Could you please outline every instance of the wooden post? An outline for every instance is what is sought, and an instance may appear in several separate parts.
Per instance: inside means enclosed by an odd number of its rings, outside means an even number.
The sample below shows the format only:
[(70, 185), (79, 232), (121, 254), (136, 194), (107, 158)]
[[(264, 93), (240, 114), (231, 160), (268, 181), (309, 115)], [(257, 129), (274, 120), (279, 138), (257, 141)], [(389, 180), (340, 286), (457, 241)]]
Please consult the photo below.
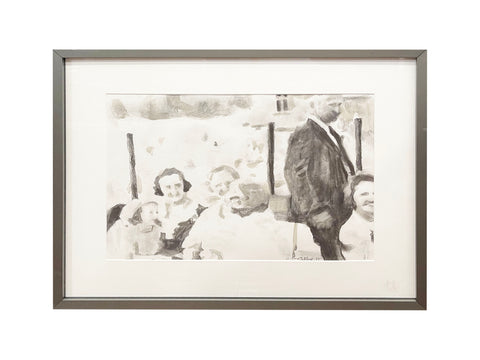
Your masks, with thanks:
[(362, 119), (358, 117), (354, 117), (355, 129), (355, 137), (356, 145), (355, 143), (356, 155), (356, 170), (358, 171), (362, 171), (362, 148), (361, 139), (362, 123)]
[(135, 168), (135, 156), (133, 138), (133, 134), (131, 133), (127, 133), (127, 146), (129, 154), (130, 162), (130, 175), (131, 189), (132, 199), (138, 199), (138, 195), (137, 180)]
[(275, 195), (275, 191), (274, 184), (275, 186), (274, 169), (274, 129), (275, 125), (273, 121), (268, 124), (268, 181), (271, 195)]

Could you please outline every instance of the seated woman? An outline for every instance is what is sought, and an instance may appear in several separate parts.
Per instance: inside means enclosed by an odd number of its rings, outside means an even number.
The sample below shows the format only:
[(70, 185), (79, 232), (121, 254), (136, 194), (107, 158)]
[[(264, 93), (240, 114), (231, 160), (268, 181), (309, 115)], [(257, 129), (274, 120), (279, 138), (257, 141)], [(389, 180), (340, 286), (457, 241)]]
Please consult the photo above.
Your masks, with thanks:
[(167, 168), (154, 179), (154, 194), (163, 198), (160, 207), (160, 216), (162, 223), (161, 241), (163, 242), (163, 250), (173, 254), (181, 251), (183, 242), (187, 236), (196, 220), (205, 208), (191, 200), (187, 194), (191, 187), (191, 183), (186, 180), (183, 173), (175, 168)]
[[(184, 250), (184, 259), (227, 260), (288, 260), (294, 258), (296, 254), (299, 237), (305, 237), (304, 242), (313, 242), (312, 236), (305, 225), (276, 220), (272, 211), (268, 208), (269, 194), (260, 184), (250, 183), (239, 183), (229, 189), (229, 203), (221, 217), (214, 207), (207, 209), (202, 216), (194, 226), (188, 237), (183, 244)], [(302, 231), (302, 226), (307, 229)]]
[(218, 213), (219, 216), (223, 218), (223, 213), (228, 205), (230, 196), (229, 195), (231, 188), (239, 179), (239, 175), (237, 171), (228, 165), (222, 165), (211, 170), (208, 176), (207, 185), (208, 183), (209, 196), (207, 200), (208, 208)]
[(366, 173), (359, 173), (351, 180), (350, 185), (346, 190), (346, 196), (353, 209), (352, 215), (342, 227), (340, 231), (339, 238), (342, 244), (342, 252), (346, 260), (374, 260), (374, 176)]

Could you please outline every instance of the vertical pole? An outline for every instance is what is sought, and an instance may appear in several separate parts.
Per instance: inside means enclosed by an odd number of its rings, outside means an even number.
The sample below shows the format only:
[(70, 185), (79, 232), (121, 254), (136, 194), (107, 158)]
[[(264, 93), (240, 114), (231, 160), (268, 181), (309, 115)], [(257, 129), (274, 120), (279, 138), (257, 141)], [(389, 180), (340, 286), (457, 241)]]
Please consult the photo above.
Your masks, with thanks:
[(356, 165), (357, 171), (362, 171), (362, 150), (361, 139), (362, 123), (362, 119), (358, 117), (355, 117), (354, 121), (355, 125), (355, 137), (356, 145), (355, 143), (356, 153)]
[(131, 189), (132, 199), (138, 199), (137, 180), (135, 168), (135, 155), (134, 151), (133, 134), (131, 133), (127, 133), (127, 146), (129, 154), (130, 162), (130, 173)]
[(270, 190), (271, 195), (275, 195), (275, 190), (274, 186), (275, 182), (274, 175), (274, 129), (275, 125), (273, 121), (268, 124), (268, 179)]

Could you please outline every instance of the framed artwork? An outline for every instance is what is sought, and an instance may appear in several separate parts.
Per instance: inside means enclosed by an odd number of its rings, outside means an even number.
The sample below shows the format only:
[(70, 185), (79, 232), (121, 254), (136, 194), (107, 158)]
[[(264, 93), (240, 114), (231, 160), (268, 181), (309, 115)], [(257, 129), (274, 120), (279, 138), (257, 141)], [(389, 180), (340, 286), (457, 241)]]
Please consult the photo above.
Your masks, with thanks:
[(280, 309), (426, 309), (426, 50), (53, 50), (53, 159), (54, 221), (53, 308)]

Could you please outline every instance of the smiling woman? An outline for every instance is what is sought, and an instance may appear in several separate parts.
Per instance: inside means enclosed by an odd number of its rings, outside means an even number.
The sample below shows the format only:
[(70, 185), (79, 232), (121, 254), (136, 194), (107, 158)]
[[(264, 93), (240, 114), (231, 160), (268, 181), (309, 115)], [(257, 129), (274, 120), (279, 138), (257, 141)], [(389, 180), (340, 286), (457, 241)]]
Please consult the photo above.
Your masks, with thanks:
[(374, 176), (366, 173), (360, 173), (351, 180), (346, 196), (347, 200), (353, 209), (352, 215), (342, 227), (339, 236), (342, 246), (342, 251), (346, 260), (372, 260), (374, 256), (373, 247), (374, 249)]
[(163, 197), (160, 215), (162, 222), (162, 231), (161, 238), (165, 250), (171, 250), (179, 252), (182, 244), (196, 219), (200, 214), (202, 209), (189, 198), (187, 194), (192, 186), (190, 182), (186, 180), (183, 173), (179, 170), (175, 168), (168, 168), (155, 178), (154, 185), (155, 195)]
[[(176, 203), (183, 201), (187, 199), (186, 193), (188, 192), (191, 187), (191, 183), (185, 180), (184, 176), (182, 172), (174, 168), (168, 168), (155, 178), (154, 185), (155, 195), (164, 196), (165, 194), (168, 200)], [(164, 191), (161, 190), (163, 186)]]

